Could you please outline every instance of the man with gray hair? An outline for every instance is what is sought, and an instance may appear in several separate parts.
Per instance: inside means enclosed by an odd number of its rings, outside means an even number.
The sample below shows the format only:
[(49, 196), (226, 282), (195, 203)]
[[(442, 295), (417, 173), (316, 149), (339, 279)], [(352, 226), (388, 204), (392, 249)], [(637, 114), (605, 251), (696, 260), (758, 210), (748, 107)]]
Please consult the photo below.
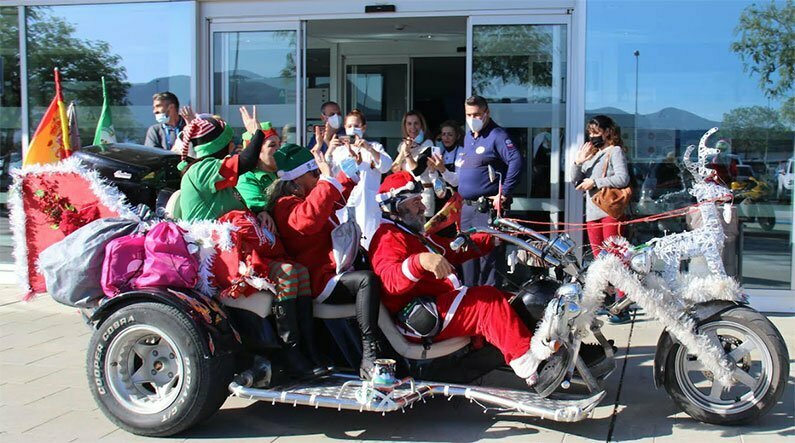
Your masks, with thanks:
[(144, 145), (152, 147), (170, 150), (174, 145), (177, 140), (179, 134), (185, 126), (186, 122), (179, 113), (179, 101), (176, 95), (167, 91), (157, 93), (153, 95), (153, 113), (157, 123), (149, 127), (146, 134)]

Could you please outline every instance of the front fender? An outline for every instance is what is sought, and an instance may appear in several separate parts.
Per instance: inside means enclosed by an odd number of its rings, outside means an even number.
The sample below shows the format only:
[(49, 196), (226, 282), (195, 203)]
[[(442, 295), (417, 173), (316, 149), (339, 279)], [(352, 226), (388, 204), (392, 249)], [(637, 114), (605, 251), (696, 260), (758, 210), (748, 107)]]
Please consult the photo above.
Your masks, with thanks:
[(211, 298), (192, 290), (154, 287), (143, 288), (120, 294), (102, 303), (91, 315), (90, 322), (95, 329), (109, 316), (123, 307), (143, 302), (153, 302), (165, 304), (175, 308), (186, 314), (202, 338), (203, 355), (207, 358), (236, 352), (242, 348), (240, 336), (231, 323), (228, 316), (223, 307)]
[[(667, 359), (673, 346), (677, 344), (677, 340), (669, 334), (668, 330), (663, 330), (658, 340), (654, 361), (654, 384), (656, 389), (664, 384), (665, 372), (667, 365)], [(693, 307), (697, 325), (700, 325), (710, 320), (716, 316), (724, 312), (737, 307), (744, 306), (742, 303), (722, 300), (716, 300), (698, 304)]]

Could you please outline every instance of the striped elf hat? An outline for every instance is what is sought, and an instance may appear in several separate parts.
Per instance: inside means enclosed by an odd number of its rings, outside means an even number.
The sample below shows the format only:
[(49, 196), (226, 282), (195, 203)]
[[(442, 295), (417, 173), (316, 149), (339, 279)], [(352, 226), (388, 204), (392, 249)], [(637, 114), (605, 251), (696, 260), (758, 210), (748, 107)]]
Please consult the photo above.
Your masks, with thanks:
[(208, 114), (199, 114), (185, 127), (181, 134), (183, 147), (182, 152), (182, 161), (178, 167), (182, 171), (187, 164), (186, 161), (190, 146), (195, 151), (198, 159), (209, 156), (227, 148), (232, 139), (233, 133), (232, 129), (221, 117)]

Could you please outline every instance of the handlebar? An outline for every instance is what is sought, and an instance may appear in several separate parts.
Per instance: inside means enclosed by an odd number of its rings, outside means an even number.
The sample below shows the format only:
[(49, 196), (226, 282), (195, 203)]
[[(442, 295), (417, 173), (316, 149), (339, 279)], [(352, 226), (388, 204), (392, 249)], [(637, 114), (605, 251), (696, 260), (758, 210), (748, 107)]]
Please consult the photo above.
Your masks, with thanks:
[(461, 248), (467, 241), (467, 235), (475, 233), (483, 233), (499, 239), (507, 243), (513, 244), (520, 248), (528, 251), (534, 255), (543, 258), (544, 261), (551, 266), (556, 267), (562, 264), (556, 257), (546, 254), (540, 249), (518, 238), (489, 227), (474, 227), (469, 229), (466, 233), (460, 234), (451, 242), (450, 247), (455, 251)]

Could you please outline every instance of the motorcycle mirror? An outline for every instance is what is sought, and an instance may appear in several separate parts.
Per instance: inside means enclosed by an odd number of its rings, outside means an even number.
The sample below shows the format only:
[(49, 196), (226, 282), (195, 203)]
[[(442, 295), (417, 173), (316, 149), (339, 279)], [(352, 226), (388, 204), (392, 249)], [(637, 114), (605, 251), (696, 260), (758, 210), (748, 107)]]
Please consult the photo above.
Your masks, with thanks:
[(490, 165), (488, 165), (488, 174), (489, 180), (492, 184), (496, 179), (496, 174), (494, 168)]

